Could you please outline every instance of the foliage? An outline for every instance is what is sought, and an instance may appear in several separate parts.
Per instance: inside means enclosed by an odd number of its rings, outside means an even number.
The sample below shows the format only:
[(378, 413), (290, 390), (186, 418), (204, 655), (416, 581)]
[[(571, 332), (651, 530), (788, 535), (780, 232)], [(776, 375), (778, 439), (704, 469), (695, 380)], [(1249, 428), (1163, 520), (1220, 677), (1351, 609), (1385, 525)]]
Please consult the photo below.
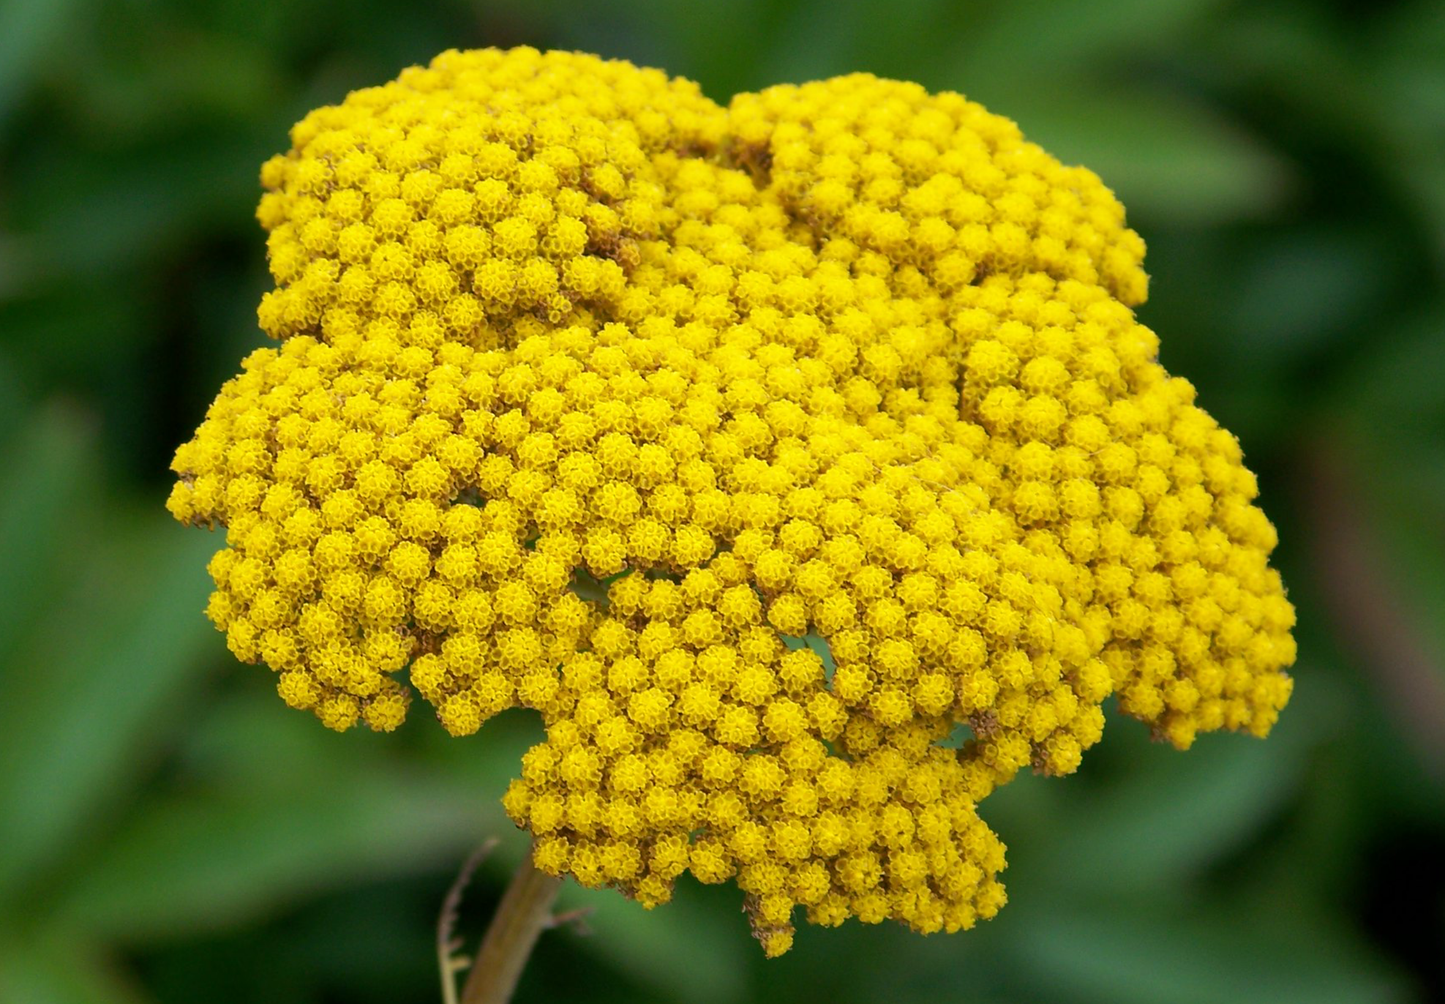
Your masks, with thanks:
[[(1445, 880), (1436, 851), (1445, 832), (1445, 621), (1445, 539), (1445, 292), (1445, 17), (1437, 4), (1194, 0), (899, 2), (756, 0), (709, 4), (631, 0), (401, 3), (14, 0), (0, 8), (0, 689), (0, 1000), (74, 1002), (436, 1000), (431, 928), (455, 866), (486, 834), (501, 833), (514, 862), (523, 847), (496, 802), (538, 723), (515, 711), (461, 742), (418, 720), (393, 736), (331, 735), (276, 706), (265, 679), (238, 667), (201, 613), (209, 539), (173, 526), (163, 513), (168, 461), (238, 357), (263, 340), (253, 317), (265, 281), (255, 170), (302, 113), (451, 46), (527, 43), (620, 55), (698, 79), (710, 96), (861, 69), (959, 90), (1010, 117), (1063, 161), (1088, 163), (1116, 190), (1148, 243), (1152, 291), (1140, 317), (1163, 336), (1163, 362), (1199, 386), (1202, 404), (1243, 439), (1283, 542), (1277, 556), (1301, 616), (1297, 694), (1269, 743), (1210, 735), (1182, 758), (1122, 720), (1070, 785), (1025, 778), (987, 803), (986, 820), (1009, 837), (1011, 909), (968, 935), (926, 938), (884, 928), (803, 931), (792, 954), (771, 964), (756, 958), (728, 893), (682, 882), (676, 902), (650, 914), (616, 896), (564, 892), (563, 908), (596, 902), (590, 935), (548, 934), (518, 999), (743, 1001), (772, 999), (1029, 1001), (1404, 1001), (1444, 995)], [(462, 924), (479, 931), (510, 863), (501, 853), (472, 890)]]

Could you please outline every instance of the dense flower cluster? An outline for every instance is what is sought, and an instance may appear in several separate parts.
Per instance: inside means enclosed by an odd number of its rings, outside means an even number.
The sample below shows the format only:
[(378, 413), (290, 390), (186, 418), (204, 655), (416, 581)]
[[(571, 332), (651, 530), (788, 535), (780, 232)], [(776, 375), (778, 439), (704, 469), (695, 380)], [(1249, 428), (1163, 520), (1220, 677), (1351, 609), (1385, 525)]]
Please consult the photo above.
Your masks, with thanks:
[(534, 835), (537, 866), (659, 904), (684, 870), (706, 883), (736, 878), (768, 954), (787, 950), (795, 906), (817, 924), (897, 919), (922, 932), (965, 928), (1001, 907), (1003, 848), (974, 806), (1023, 767), (1066, 775), (1101, 734), (1107, 695), (1181, 749), (1204, 729), (1268, 731), (1289, 695), (1293, 612), (1266, 557), (1276, 542), (1235, 439), (1193, 404), (1194, 389), (1157, 365), (1157, 338), (1130, 311), (1146, 294), (1142, 245), (1112, 195), (1087, 169), (1062, 167), (1005, 120), (958, 96), (861, 75), (740, 96), (722, 109), (686, 81), (589, 56), (522, 50), (454, 52), (308, 116), (292, 130), (292, 151), (265, 164), (260, 210), (276, 285), (258, 315), (280, 347), (253, 352), (176, 457), (171, 511), (183, 521), (229, 527), (208, 612), (238, 658), (278, 670), (281, 697), (333, 727), (396, 728), (408, 708), (400, 670), (456, 736), (515, 705), (541, 712), (547, 739), (528, 752), (504, 805)]

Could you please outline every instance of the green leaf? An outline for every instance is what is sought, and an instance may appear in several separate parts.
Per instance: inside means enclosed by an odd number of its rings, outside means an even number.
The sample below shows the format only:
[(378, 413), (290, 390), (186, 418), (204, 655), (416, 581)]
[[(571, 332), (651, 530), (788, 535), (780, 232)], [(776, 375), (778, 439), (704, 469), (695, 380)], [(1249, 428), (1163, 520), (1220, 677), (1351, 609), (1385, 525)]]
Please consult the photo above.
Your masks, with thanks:
[[(230, 120), (239, 123), (279, 103), (284, 96), (273, 54), (251, 39), (182, 27), (165, 19), (151, 16), (145, 7), (113, 7), (104, 13), (105, 34), (80, 52), (76, 67), (63, 79), (67, 101), (86, 117), (89, 131), (100, 136), (164, 136), (193, 121), (209, 119)], [(152, 58), (156, 47), (163, 47), (168, 58), (161, 60)]]
[(1088, 893), (1178, 887), (1249, 840), (1296, 790), (1312, 745), (1329, 733), (1341, 716), (1342, 698), (1325, 682), (1313, 678), (1299, 689), (1268, 741), (1232, 734), (1205, 735), (1183, 756), (1167, 745), (1150, 743), (1139, 723), (1111, 715), (1102, 749), (1086, 756), (1080, 774), (1055, 790), (1057, 780), (1026, 778), (999, 791), (981, 806), (981, 814), (1009, 845), (1009, 884), (1037, 895), (1051, 890)]
[(1353, 412), (1352, 420), (1363, 427), (1364, 434), (1397, 449), (1402, 431), (1419, 437), (1423, 443), (1439, 444), (1439, 423), (1445, 419), (1445, 395), (1441, 395), (1439, 377), (1445, 370), (1445, 339), (1442, 335), (1442, 316), (1445, 312), (1445, 302), (1433, 297), (1411, 316), (1395, 322), (1388, 338), (1372, 339), (1368, 351), (1353, 365), (1336, 398), (1336, 408)]
[(26, 93), (33, 77), (63, 42), (67, 31), (77, 19), (79, 10), (84, 6), (80, 0), (10, 0), (0, 11), (0, 127), (5, 126), (7, 120)]
[[(767, 41), (745, 40), (740, 47), (748, 50), (753, 64), (750, 70), (735, 69), (731, 75), (741, 89), (760, 89), (780, 83), (796, 83), (859, 71), (928, 82), (929, 77), (939, 80), (938, 52), (921, 53), (916, 40), (939, 31), (940, 22), (956, 12), (945, 0), (923, 0), (884, 7), (866, 0), (834, 0), (801, 4), (775, 11), (776, 30), (760, 36)], [(807, 45), (797, 45), (796, 40), (806, 38)], [(946, 85), (959, 86), (951, 77)], [(723, 94), (724, 104), (732, 94)]]
[(414, 873), (461, 857), (485, 829), (485, 816), (499, 817), (468, 792), (393, 768), (378, 772), (356, 769), (312, 790), (224, 788), (156, 798), (143, 802), (60, 899), (57, 910), (68, 922), (134, 943), (228, 928), (261, 917), (327, 889), (346, 887), (363, 875), (373, 878)]
[(1288, 367), (1300, 368), (1325, 351), (1358, 334), (1373, 308), (1387, 301), (1389, 286), (1397, 277), (1380, 265), (1392, 256), (1384, 235), (1358, 231), (1336, 224), (1330, 227), (1294, 228), (1282, 234), (1264, 236), (1236, 255), (1229, 297), (1219, 306), (1223, 317), (1220, 351), (1226, 352), (1241, 376), (1264, 385), (1261, 392), (1276, 394)]
[(61, 403), (54, 403), (34, 413), (7, 445), (0, 466), (7, 474), (0, 484), (0, 567), (6, 570), (0, 582), (0, 653), (13, 653), (17, 645), (17, 634), (56, 590), (56, 578), (61, 566), (55, 559), (64, 546), (69, 522), (93, 506), (82, 490), (87, 477), (91, 432), (85, 419), (75, 408)]
[[(688, 877), (682, 877), (672, 901), (649, 911), (613, 890), (585, 890), (569, 882), (560, 908), (589, 907), (594, 911), (586, 918), (591, 935), (577, 940), (577, 948), (594, 953), (667, 998), (709, 1004), (752, 999), (749, 974), (754, 955), (762, 951), (748, 933), (746, 918), (739, 911), (726, 909)], [(741, 902), (741, 893), (730, 887), (727, 892)]]
[(26, 203), (18, 208), (18, 227), (32, 229), (28, 249), (35, 259), (33, 269), (50, 278), (92, 280), (99, 273), (133, 274), (139, 256), (158, 256), (199, 223), (219, 220), (233, 226), (249, 217), (256, 187), (256, 164), (264, 155), (255, 136), (211, 121), (204, 128), (179, 131), (129, 154), (76, 161), (67, 147), (48, 148), (28, 162), (20, 181), (29, 193)]
[(1409, 999), (1400, 980), (1342, 933), (1265, 906), (1251, 910), (1225, 907), (1152, 909), (1146, 904), (1100, 902), (1093, 906), (1055, 906), (1028, 916), (1029, 936), (1014, 942), (1011, 949), (1026, 973), (1026, 980), (1044, 989), (1043, 999), (1137, 1004), (1218, 1004), (1381, 1004)]
[(1128, 52), (1154, 54), (1196, 26), (1215, 8), (1223, 6), (1223, 0), (1117, 0), (1106, 5), (1079, 0), (1015, 0), (982, 12), (970, 31), (963, 34), (954, 51), (954, 62), (979, 91), (988, 85), (997, 94), (1032, 79), (1073, 73), (1077, 69), (1107, 66)]
[(1280, 206), (1293, 183), (1284, 163), (1253, 137), (1204, 106), (1166, 92), (1106, 89), (1052, 77), (1041, 77), (1001, 97), (990, 108), (1019, 122), (1026, 136), (1065, 163), (1086, 165), (1114, 190), (1135, 221), (1142, 216), (1154, 224), (1192, 225), (1213, 224), (1261, 215)]
[[(23, 646), (11, 650), (5, 664), (6, 700), (0, 704), (0, 729), (9, 762), (19, 765), (0, 774), (0, 884), (7, 893), (45, 866), (62, 859), (75, 840), (82, 839), (157, 751), (155, 731), (166, 707), (197, 677), (214, 632), (199, 614), (207, 591), (204, 564), (215, 543), (204, 534), (184, 531), (160, 517), (134, 525), (116, 520), (101, 528), (66, 523), (96, 554)], [(50, 505), (65, 517), (66, 500), (51, 498)]]
[[(1049, 863), (1067, 872), (1059, 879), (1094, 886), (1145, 888), (1218, 859), (1250, 837), (1290, 793), (1303, 760), (1302, 749), (1288, 749), (1280, 742), (1263, 743), (1246, 737), (1206, 737), (1200, 748), (1160, 769), (1158, 762), (1120, 779), (1105, 792), (1095, 792), (1088, 806), (1074, 812), (1066, 846)], [(1079, 861), (1090, 862), (1087, 869), (1076, 869)]]
[(382, 878), (456, 864), (486, 837), (514, 831), (499, 801), (523, 751), (540, 736), (534, 716), (510, 713), (496, 717), (479, 736), (458, 740), (442, 735), (424, 704), (413, 708), (411, 719), (398, 734), (375, 734), (359, 728), (340, 735), (325, 730), (312, 716), (286, 709), (275, 695), (266, 670), (241, 665), (236, 690), (200, 721), (177, 756), (174, 784), (140, 802), (96, 852), (86, 868), (58, 898), (60, 914), (79, 925), (129, 940), (160, 941), (191, 931), (233, 927), (325, 891), (353, 886), (361, 875)]
[(43, 929), (37, 932), (0, 940), (0, 1000), (17, 1004), (141, 1004), (146, 998), (103, 961), (103, 956), (92, 943), (57, 930)]

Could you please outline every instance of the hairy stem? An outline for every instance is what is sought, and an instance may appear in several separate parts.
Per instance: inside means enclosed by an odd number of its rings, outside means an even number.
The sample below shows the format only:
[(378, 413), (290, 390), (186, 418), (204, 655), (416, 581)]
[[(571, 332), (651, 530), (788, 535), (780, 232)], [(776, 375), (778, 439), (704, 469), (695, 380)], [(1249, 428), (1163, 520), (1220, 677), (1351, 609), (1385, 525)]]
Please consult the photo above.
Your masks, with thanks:
[(552, 924), (552, 906), (561, 885), (560, 880), (535, 869), (530, 848), (506, 891), (491, 922), (463, 988), (461, 1004), (506, 1004), (510, 999), (540, 932)]

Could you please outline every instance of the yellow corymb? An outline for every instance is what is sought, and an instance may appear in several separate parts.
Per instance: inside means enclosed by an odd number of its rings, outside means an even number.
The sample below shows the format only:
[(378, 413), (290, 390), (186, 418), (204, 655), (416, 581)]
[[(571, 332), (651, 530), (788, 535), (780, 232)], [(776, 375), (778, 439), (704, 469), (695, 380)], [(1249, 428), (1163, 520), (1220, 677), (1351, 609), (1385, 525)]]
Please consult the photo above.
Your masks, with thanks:
[[(510, 706), (538, 710), (547, 729), (504, 798), (508, 813), (534, 835), (536, 866), (660, 904), (684, 870), (709, 883), (735, 878), (767, 953), (786, 951), (797, 906), (816, 924), (897, 919), (922, 932), (963, 929), (1002, 906), (1003, 846), (974, 808), (1022, 767), (1066, 775), (1101, 734), (1106, 696), (1181, 749), (1207, 729), (1267, 732), (1290, 694), (1293, 611), (1267, 558), (1276, 541), (1237, 444), (1156, 361), (1157, 339), (1131, 312), (1146, 296), (1142, 243), (1096, 175), (1057, 163), (1003, 119), (959, 96), (861, 74), (739, 96), (721, 108), (687, 81), (590, 56), (521, 50), (453, 52), (299, 122), (289, 152), (265, 163), (260, 210), (276, 285), (259, 306), (260, 326), (281, 345), (252, 352), (176, 457), (171, 510), (180, 521), (228, 527), (208, 611), (238, 658), (275, 669), (282, 698), (334, 727), (396, 728), (415, 688), (457, 736)], [(960, 749), (943, 743), (962, 724), (972, 733)]]

